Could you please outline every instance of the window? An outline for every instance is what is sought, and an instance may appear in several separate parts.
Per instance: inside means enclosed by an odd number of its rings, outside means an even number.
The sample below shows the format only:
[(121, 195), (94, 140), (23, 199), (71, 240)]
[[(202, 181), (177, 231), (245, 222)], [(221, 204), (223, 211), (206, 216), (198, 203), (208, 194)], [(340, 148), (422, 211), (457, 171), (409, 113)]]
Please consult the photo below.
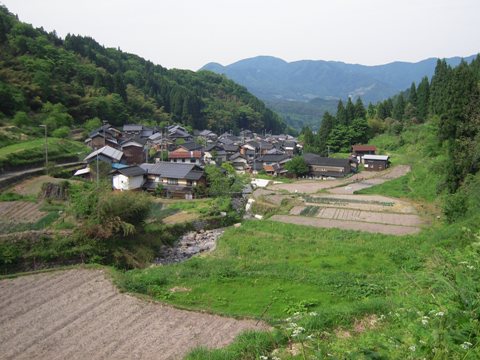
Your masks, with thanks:
[(167, 184), (172, 185), (178, 185), (178, 179), (174, 179), (168, 178), (167, 180)]

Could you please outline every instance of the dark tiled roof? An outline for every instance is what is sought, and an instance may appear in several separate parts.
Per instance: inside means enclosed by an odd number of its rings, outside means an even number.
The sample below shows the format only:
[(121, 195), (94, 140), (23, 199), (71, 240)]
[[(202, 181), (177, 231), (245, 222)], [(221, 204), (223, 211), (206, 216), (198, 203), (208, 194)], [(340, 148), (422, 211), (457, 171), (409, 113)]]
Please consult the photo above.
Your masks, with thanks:
[(285, 141), (283, 144), (284, 147), (290, 147), (295, 148), (296, 144), (294, 141)]
[(349, 166), (350, 162), (349, 159), (339, 159), (324, 157), (318, 156), (320, 155), (309, 153), (307, 153), (303, 155), (305, 162), (309, 165), (316, 165), (333, 166), (344, 167)]
[(135, 176), (143, 175), (147, 172), (145, 170), (138, 166), (130, 166), (128, 167), (120, 168), (113, 171), (112, 173), (114, 174), (119, 173), (128, 177)]
[(203, 146), (194, 142), (187, 142), (178, 146), (181, 147), (187, 150), (188, 151), (198, 150), (202, 148)]
[(238, 151), (239, 147), (238, 145), (229, 144), (225, 144), (223, 147), (225, 151), (230, 152), (234, 152)]
[(156, 175), (161, 177), (168, 178), (184, 179), (197, 180), (201, 178), (204, 174), (203, 170), (194, 164), (176, 163), (165, 162), (161, 162), (156, 164), (141, 164), (140, 167), (146, 170), (148, 174)]
[(266, 154), (259, 158), (259, 161), (266, 162), (280, 162), (289, 158), (290, 157), (284, 154)]

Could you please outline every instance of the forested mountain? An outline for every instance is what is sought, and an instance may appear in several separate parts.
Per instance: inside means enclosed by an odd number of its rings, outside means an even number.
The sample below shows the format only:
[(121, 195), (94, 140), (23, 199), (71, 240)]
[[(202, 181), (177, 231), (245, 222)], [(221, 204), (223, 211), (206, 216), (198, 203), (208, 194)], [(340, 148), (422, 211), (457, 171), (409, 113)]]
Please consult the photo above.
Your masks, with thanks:
[[(359, 98), (354, 104), (349, 97), (345, 106), (341, 100), (338, 104), (336, 116), (326, 113), (317, 134), (313, 134), (309, 128), (304, 129), (303, 134), (306, 150), (326, 154), (329, 150), (335, 152), (348, 152), (351, 145), (366, 142), (374, 136), (385, 133), (401, 139), (404, 132), (420, 124), (428, 123), (432, 129), (431, 137), (437, 138), (430, 142), (429, 157), (444, 155), (440, 166), (434, 171), (442, 176), (443, 180), (438, 191), (454, 194), (468, 179), (469, 175), (475, 175), (480, 169), (480, 54), (470, 63), (463, 61), (456, 67), (451, 67), (446, 60), (438, 60), (431, 81), (425, 76), (417, 86), (414, 82), (408, 89), (375, 105), (370, 104), (366, 110)], [(455, 200), (455, 204), (464, 200), (460, 198)]]
[(55, 32), (48, 33), (41, 28), (37, 29), (20, 21), (4, 7), (0, 7), (0, 118), (11, 119), (22, 125), (28, 124), (33, 125), (47, 121), (50, 128), (69, 127), (83, 124), (87, 119), (98, 118), (116, 125), (139, 122), (157, 124), (175, 121), (198, 129), (207, 128), (218, 131), (232, 129), (248, 128), (252, 130), (269, 130), (275, 133), (286, 131), (286, 126), (279, 117), (243, 87), (224, 77), (205, 71), (196, 72), (181, 70), (169, 70), (135, 55), (116, 49), (103, 47), (92, 38), (73, 35), (67, 35), (65, 39), (59, 38)]
[(338, 100), (328, 100), (320, 98), (315, 98), (308, 101), (300, 101), (277, 99), (269, 99), (265, 100), (266, 105), (270, 108), (274, 110), (283, 118), (287, 125), (299, 131), (305, 127), (309, 127), (315, 130), (317, 130), (320, 125), (322, 117), (325, 112), (335, 113), (337, 106)]
[[(348, 97), (361, 97), (366, 103), (379, 101), (391, 96), (408, 87), (412, 81), (419, 82), (424, 76), (431, 77), (434, 71), (437, 59), (433, 58), (424, 60), (416, 63), (397, 62), (376, 66), (368, 66), (331, 61), (321, 61), (303, 60), (289, 63), (281, 59), (267, 56), (261, 56), (242, 60), (227, 66), (214, 63), (207, 64), (202, 69), (224, 74), (229, 78), (245, 86), (254, 94), (264, 100), (280, 99), (302, 101), (307, 101), (313, 98), (334, 99), (344, 99)], [(445, 60), (449, 66), (457, 66), (462, 58), (455, 57)], [(464, 59), (471, 62), (474, 56)]]

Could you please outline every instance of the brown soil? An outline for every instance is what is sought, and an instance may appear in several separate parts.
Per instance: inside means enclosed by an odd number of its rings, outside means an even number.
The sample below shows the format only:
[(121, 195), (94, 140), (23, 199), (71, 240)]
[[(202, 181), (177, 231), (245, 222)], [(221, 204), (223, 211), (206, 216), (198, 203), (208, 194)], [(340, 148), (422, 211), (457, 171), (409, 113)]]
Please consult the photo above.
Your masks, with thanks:
[(373, 233), (377, 233), (393, 235), (401, 235), (414, 234), (420, 231), (420, 227), (404, 226), (383, 224), (368, 222), (354, 221), (346, 220), (324, 219), (316, 217), (293, 216), (289, 215), (273, 215), (270, 219), (274, 221), (302, 225), (325, 228), (335, 228), (351, 230), (364, 231)]
[[(32, 195), (36, 196), (40, 193), (43, 184), (48, 182), (57, 184), (65, 181), (65, 179), (50, 177), (52, 176), (43, 175), (24, 180), (18, 184), (13, 186), (10, 190), (15, 193), (22, 195)], [(77, 180), (67, 180), (74, 183), (79, 181)]]
[(400, 177), (406, 174), (410, 171), (410, 166), (406, 165), (400, 165), (380, 172), (366, 171), (359, 173), (345, 179), (327, 180), (303, 180), (288, 184), (278, 184), (268, 187), (268, 190), (285, 190), (292, 193), (302, 193), (311, 194), (330, 189), (328, 192), (344, 194), (353, 194), (354, 191), (380, 184), (386, 181)]
[(174, 214), (164, 218), (162, 221), (164, 224), (168, 224), (170, 225), (188, 222), (191, 221), (198, 219), (200, 216), (199, 214), (186, 212), (187, 211), (181, 211), (181, 212)]
[(11, 201), (9, 202), (0, 202), (0, 221), (8, 223), (34, 223), (36, 222), (46, 215), (47, 213), (39, 210), (40, 205), (36, 203), (24, 201)]
[(242, 331), (254, 329), (259, 330), (266, 330), (267, 326), (251, 320), (239, 320), (201, 313), (181, 310), (155, 303), (146, 302), (135, 297), (120, 293), (100, 270), (76, 270), (31, 275), (10, 280), (0, 280), (0, 354), (2, 359), (168, 359), (180, 359), (193, 348), (199, 346), (213, 348), (226, 346)]

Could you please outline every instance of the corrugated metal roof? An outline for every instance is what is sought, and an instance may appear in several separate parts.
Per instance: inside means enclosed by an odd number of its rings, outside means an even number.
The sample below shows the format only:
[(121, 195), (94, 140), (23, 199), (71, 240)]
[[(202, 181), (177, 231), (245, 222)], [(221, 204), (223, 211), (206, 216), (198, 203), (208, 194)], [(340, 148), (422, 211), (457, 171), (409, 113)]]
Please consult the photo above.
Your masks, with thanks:
[(376, 151), (376, 146), (372, 145), (353, 145), (352, 148), (353, 151)]
[(388, 155), (364, 155), (363, 158), (365, 160), (379, 160), (386, 161), (390, 158), (389, 157)]
[(83, 161), (87, 161), (100, 154), (110, 158), (117, 161), (120, 161), (123, 155), (123, 152), (119, 150), (113, 148), (107, 145), (89, 154)]

